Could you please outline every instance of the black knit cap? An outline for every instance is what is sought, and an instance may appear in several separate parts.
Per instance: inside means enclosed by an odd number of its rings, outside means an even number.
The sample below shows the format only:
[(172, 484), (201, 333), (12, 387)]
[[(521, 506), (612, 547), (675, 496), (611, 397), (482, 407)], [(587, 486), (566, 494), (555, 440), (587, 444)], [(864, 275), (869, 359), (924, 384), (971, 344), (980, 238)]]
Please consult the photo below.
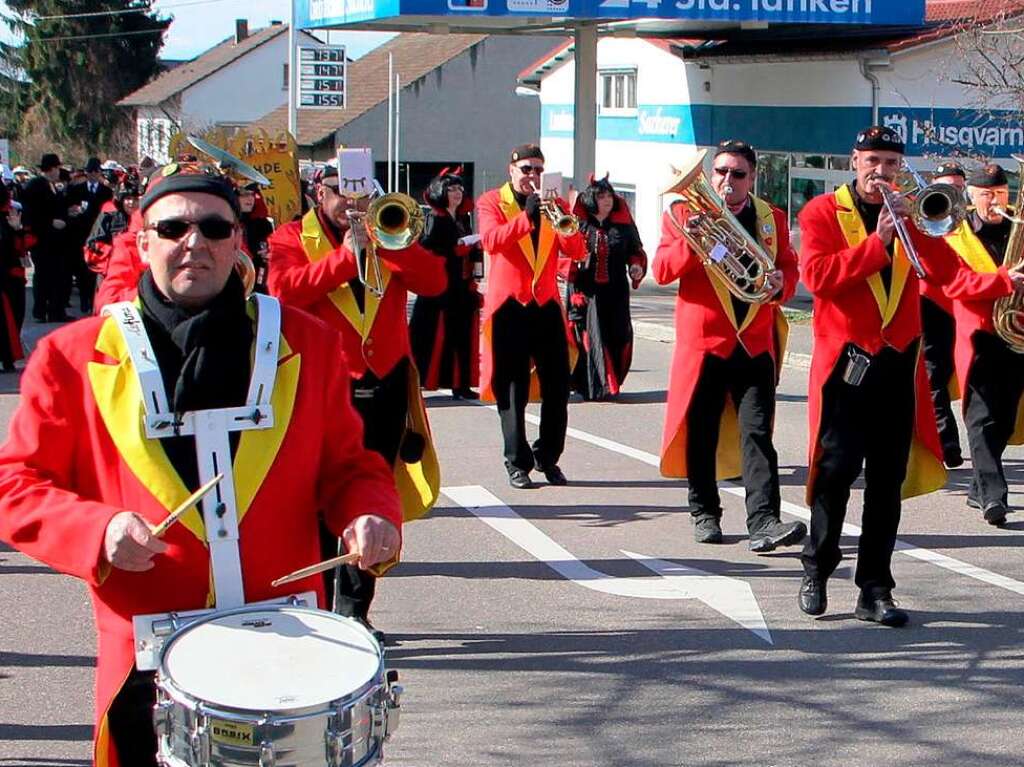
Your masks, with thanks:
[(872, 150), (893, 151), (901, 154), (905, 153), (905, 144), (898, 134), (890, 128), (876, 125), (865, 129), (857, 134), (854, 149), (859, 150)]
[(988, 188), (1008, 185), (1009, 181), (1003, 168), (995, 163), (989, 163), (973, 170), (967, 179), (968, 185), (976, 187)]
[(196, 192), (208, 194), (221, 198), (229, 204), (237, 217), (240, 211), (237, 194), (232, 183), (222, 175), (212, 166), (195, 163), (169, 163), (150, 175), (146, 190), (140, 201), (140, 209), (143, 213), (157, 200), (169, 194), (189, 192)]
[(963, 166), (959, 163), (955, 161), (945, 161), (938, 165), (933, 174), (933, 177), (958, 176), (966, 179), (966, 172)]
[(525, 144), (517, 147), (510, 153), (510, 164), (518, 162), (525, 159), (531, 159), (535, 158), (544, 161), (544, 156), (539, 146), (532, 144)]
[(736, 154), (742, 156), (747, 160), (751, 167), (756, 167), (757, 163), (757, 159), (755, 151), (748, 143), (741, 140), (729, 139), (719, 143), (714, 155), (716, 157), (722, 154)]

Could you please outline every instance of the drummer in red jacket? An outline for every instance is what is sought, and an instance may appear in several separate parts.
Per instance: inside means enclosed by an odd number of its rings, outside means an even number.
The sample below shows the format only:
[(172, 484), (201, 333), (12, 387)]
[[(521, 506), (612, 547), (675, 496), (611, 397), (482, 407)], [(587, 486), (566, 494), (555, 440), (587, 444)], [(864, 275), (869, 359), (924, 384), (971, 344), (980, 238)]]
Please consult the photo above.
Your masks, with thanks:
[[(150, 186), (141, 204), (146, 219), (138, 243), (150, 269), (140, 278), (138, 304), (120, 303), (114, 315), (85, 319), (55, 331), (39, 343), (22, 378), (21, 400), (0, 455), (0, 539), (59, 570), (84, 580), (90, 589), (99, 634), (96, 688), (96, 736), (94, 762), (99, 767), (156, 765), (153, 673), (136, 668), (132, 616), (235, 606), (312, 590), (325, 603), (319, 575), (276, 589), (272, 580), (320, 560), (317, 514), (360, 555), (359, 566), (369, 568), (395, 561), (401, 544), (400, 506), (389, 466), (362, 445), (363, 427), (349, 400), (349, 378), (339, 337), (319, 322), (264, 295), (246, 300), (241, 280), (234, 271), (241, 235), (235, 191), (219, 176), (179, 163)], [(214, 471), (224, 476), (199, 510), (192, 508), (159, 539), (152, 530)], [(242, 420), (239, 408), (254, 415)]]
[(784, 351), (785, 322), (780, 306), (796, 292), (797, 260), (790, 244), (785, 212), (752, 195), (757, 160), (755, 152), (745, 141), (723, 141), (715, 151), (710, 182), (740, 224), (773, 260), (775, 268), (767, 274), (773, 293), (765, 304), (743, 302), (732, 294), (718, 277), (708, 272), (680, 230), (691, 225), (680, 202), (663, 215), (662, 236), (653, 265), (653, 274), (660, 285), (679, 280), (676, 304), (676, 342), (672, 365), (660, 466), (663, 476), (687, 478), (696, 541), (702, 543), (720, 543), (723, 539), (720, 523), (722, 509), (715, 479), (743, 475), (750, 549), (760, 553), (800, 542), (807, 533), (802, 522), (782, 522), (777, 455), (773, 442), (776, 385)]
[[(415, 365), (411, 356), (406, 310), (408, 291), (423, 295), (437, 295), (446, 288), (445, 261), (415, 242), (401, 250), (376, 249), (382, 285), (375, 285), (375, 270), (367, 257), (365, 215), (370, 199), (340, 187), (339, 169), (331, 164), (320, 171), (316, 184), (317, 206), (300, 219), (280, 227), (269, 237), (269, 292), (285, 305), (306, 310), (340, 333), (352, 386), (352, 403), (366, 424), (365, 445), (381, 455), (394, 469), (406, 521), (424, 516), (438, 497), (440, 477)], [(329, 576), (329, 587), (335, 590), (335, 610), (366, 622), (375, 590), (375, 577), (356, 567), (342, 568), (337, 588)], [(337, 538), (323, 530), (324, 556), (337, 551)], [(368, 286), (359, 279), (356, 250), (365, 263), (364, 273)], [(342, 175), (348, 180), (356, 171), (342, 168)]]
[[(539, 192), (545, 159), (538, 145), (526, 144), (512, 150), (509, 166), (510, 181), (486, 193), (477, 201), (478, 225), (484, 250), (491, 262), (483, 313), (483, 340), (481, 354), (481, 399), (497, 402), (503, 438), (505, 464), (511, 486), (521, 489), (533, 487), (529, 474), (536, 466), (552, 485), (565, 485), (567, 480), (557, 463), (564, 448), (568, 417), (572, 344), (556, 281), (559, 255), (582, 262), (587, 254), (582, 234), (564, 235), (556, 232), (542, 208)], [(530, 397), (541, 399), (539, 437), (531, 447), (526, 438), (525, 410)], [(568, 204), (556, 199), (559, 212), (568, 213)]]

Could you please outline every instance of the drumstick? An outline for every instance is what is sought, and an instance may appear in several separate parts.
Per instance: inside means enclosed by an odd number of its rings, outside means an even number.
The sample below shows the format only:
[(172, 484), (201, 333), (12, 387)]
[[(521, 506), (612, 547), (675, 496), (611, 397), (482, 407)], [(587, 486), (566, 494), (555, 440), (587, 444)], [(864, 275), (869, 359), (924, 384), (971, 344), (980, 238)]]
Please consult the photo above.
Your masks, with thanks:
[(301, 579), (333, 568), (337, 566), (353, 564), (358, 561), (360, 556), (359, 552), (353, 552), (332, 558), (313, 565), (302, 568), (272, 581), (271, 586), (275, 587)]
[(159, 538), (190, 509), (204, 497), (223, 478), (223, 474), (218, 474), (206, 483), (192, 494), (181, 504), (165, 519), (160, 523), (151, 529), (151, 534), (155, 537)]

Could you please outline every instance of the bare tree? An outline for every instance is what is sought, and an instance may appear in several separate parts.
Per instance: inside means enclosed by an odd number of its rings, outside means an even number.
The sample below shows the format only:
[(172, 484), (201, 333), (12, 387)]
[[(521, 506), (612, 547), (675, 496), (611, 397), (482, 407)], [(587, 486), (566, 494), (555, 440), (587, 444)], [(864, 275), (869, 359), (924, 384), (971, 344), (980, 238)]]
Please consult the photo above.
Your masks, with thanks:
[(980, 18), (957, 23), (957, 33), (954, 38), (954, 53), (946, 75), (948, 81), (963, 87), (969, 107), (983, 112), (993, 121), (1019, 124), (1024, 110), (1024, 0), (1004, 0), (995, 14)]

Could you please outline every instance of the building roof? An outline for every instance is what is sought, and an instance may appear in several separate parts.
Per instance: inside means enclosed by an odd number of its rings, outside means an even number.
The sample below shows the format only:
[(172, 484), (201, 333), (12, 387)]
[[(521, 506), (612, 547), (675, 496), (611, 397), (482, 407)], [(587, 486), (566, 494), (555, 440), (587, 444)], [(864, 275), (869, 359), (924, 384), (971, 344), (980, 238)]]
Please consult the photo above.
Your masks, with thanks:
[[(349, 64), (347, 75), (347, 106), (343, 109), (299, 109), (297, 115), (297, 144), (301, 146), (315, 145), (332, 135), (337, 130), (388, 99), (388, 54), (393, 57), (394, 72), (400, 76), (403, 89), (411, 85), (442, 65), (486, 39), (487, 35), (475, 34), (432, 35), (427, 33), (402, 33)], [(266, 129), (271, 134), (287, 130), (288, 110), (285, 105), (276, 109), (253, 123), (253, 127)]]
[(119, 101), (118, 106), (157, 106), (193, 85), (227, 66), (244, 55), (287, 31), (287, 26), (279, 23), (254, 31), (236, 45), (234, 35), (188, 62), (180, 64), (164, 72), (148, 83)]

